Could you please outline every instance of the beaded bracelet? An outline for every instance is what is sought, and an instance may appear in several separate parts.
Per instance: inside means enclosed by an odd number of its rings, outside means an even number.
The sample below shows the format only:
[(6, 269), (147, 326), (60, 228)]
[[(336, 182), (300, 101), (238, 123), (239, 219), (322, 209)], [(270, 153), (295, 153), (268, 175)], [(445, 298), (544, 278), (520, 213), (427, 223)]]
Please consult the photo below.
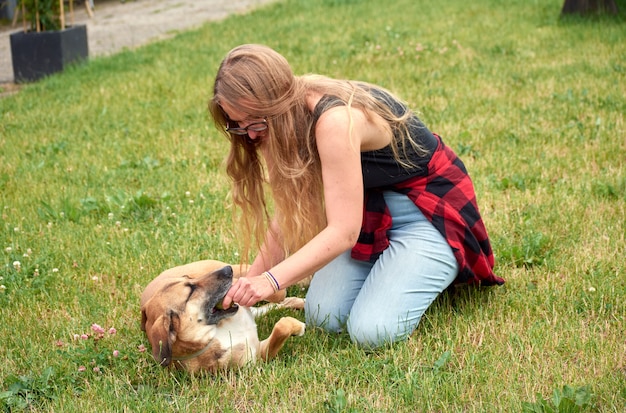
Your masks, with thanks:
[(275, 292), (279, 291), (280, 290), (280, 286), (278, 282), (274, 276), (269, 271), (265, 271), (263, 274), (270, 283)]

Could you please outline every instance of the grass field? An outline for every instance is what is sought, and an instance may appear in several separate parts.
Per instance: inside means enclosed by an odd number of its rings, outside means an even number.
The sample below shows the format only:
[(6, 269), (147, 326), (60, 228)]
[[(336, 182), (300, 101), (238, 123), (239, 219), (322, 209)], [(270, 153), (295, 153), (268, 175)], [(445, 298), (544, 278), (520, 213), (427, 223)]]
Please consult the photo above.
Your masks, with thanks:
[[(625, 412), (626, 403), (626, 4), (620, 17), (558, 19), (562, 0), (489, 0), (461, 1), (285, 0), (137, 50), (97, 59), (22, 89), (18, 94), (0, 100), (0, 380), (0, 405), (5, 411), (374, 412)], [(417, 109), (425, 123), (461, 155), (472, 176), (497, 259), (497, 273), (508, 281), (503, 287), (465, 290), (443, 295), (427, 313), (415, 334), (406, 342), (371, 353), (360, 351), (346, 337), (312, 330), (290, 341), (275, 361), (216, 376), (193, 376), (156, 367), (140, 328), (139, 297), (144, 286), (163, 269), (203, 258), (238, 262), (238, 239), (228, 207), (228, 184), (222, 162), (228, 148), (226, 140), (215, 131), (205, 111), (218, 63), (231, 47), (248, 42), (268, 44), (287, 56), (297, 74), (312, 72), (373, 82), (395, 91)], [(303, 319), (300, 313), (276, 310), (258, 325), (263, 337), (284, 313)], [(304, 295), (304, 291), (291, 287), (290, 294)]]

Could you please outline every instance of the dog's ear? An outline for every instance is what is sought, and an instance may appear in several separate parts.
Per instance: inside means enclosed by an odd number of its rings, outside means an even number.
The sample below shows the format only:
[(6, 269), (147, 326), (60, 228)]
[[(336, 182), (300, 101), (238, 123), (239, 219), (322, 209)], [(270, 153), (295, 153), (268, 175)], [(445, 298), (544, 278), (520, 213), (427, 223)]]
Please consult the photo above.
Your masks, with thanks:
[(147, 316), (145, 308), (142, 308), (141, 311), (141, 330), (145, 332), (146, 330)]
[[(172, 318), (178, 318), (178, 315), (171, 311), (161, 315), (154, 320), (154, 322), (150, 323), (150, 317), (146, 314), (145, 330), (152, 348), (152, 354), (155, 360), (161, 365), (165, 367), (170, 365), (172, 361), (172, 345), (176, 338), (176, 331), (173, 327)], [(143, 318), (145, 313), (145, 310), (142, 315), (142, 320)]]
[[(150, 298), (144, 303), (142, 303), (140, 308), (141, 310), (141, 330), (145, 332), (147, 331), (147, 325), (149, 325), (154, 324), (152, 323), (154, 322), (149, 320), (149, 316), (150, 308), (153, 308), (151, 304), (152, 298)], [(152, 311), (150, 315), (152, 315), (157, 312), (156, 311)], [(161, 311), (161, 309), (158, 310)]]

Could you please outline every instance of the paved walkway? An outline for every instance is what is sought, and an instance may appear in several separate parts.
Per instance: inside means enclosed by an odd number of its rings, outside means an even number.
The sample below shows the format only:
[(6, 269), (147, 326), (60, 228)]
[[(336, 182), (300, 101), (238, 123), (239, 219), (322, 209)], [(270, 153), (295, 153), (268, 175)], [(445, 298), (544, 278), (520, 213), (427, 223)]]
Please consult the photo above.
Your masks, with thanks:
[[(172, 36), (177, 32), (198, 27), (209, 21), (220, 20), (233, 13), (240, 13), (277, 0), (128, 0), (124, 2), (117, 0), (95, 1), (95, 9), (93, 18), (89, 17), (82, 3), (75, 6), (75, 24), (86, 24), (90, 57), (113, 54), (125, 48), (134, 48), (152, 41)], [(0, 83), (13, 83), (13, 74), (9, 34), (22, 29), (22, 23), (20, 18), (15, 28), (10, 25), (0, 27)], [(69, 16), (65, 18), (69, 21)]]

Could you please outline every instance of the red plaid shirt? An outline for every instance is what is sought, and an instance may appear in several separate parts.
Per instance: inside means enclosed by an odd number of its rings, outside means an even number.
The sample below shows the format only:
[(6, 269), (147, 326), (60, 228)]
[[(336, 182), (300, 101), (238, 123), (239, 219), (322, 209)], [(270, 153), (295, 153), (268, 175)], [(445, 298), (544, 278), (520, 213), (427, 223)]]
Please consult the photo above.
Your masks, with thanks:
[(444, 237), (451, 247), (459, 266), (459, 271), (454, 283), (463, 283), (487, 285), (504, 284), (505, 280), (493, 274), (494, 258), (487, 232), (478, 209), (473, 185), (464, 165), (452, 150), (446, 146), (439, 137), (435, 135), (440, 142), (428, 165), (428, 173), (424, 176), (417, 176), (390, 187), (366, 191), (362, 229), (357, 243), (352, 250), (352, 257), (359, 260), (374, 262), (389, 245), (388, 232), (392, 224), (392, 218), (385, 203), (382, 190), (387, 189), (406, 194)]

